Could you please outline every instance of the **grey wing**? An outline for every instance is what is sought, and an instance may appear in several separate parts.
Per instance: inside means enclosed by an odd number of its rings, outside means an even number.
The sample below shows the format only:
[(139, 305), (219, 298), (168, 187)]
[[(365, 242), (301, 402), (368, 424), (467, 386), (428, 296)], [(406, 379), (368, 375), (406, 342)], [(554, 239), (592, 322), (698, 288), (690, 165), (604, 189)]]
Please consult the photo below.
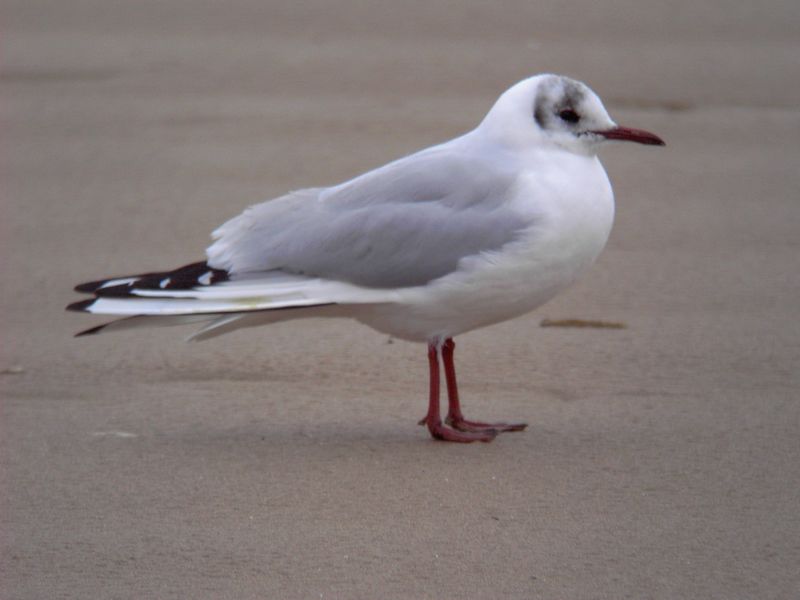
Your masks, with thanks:
[(276, 269), (379, 288), (418, 286), (454, 271), (462, 258), (498, 249), (512, 240), (531, 223), (509, 207), (508, 194), (517, 177), (513, 169), (499, 161), (491, 162), (450, 151), (433, 148), (390, 164), (333, 188), (304, 190), (254, 206), (224, 225), (213, 234), (217, 241), (208, 249), (209, 265), (236, 273)]

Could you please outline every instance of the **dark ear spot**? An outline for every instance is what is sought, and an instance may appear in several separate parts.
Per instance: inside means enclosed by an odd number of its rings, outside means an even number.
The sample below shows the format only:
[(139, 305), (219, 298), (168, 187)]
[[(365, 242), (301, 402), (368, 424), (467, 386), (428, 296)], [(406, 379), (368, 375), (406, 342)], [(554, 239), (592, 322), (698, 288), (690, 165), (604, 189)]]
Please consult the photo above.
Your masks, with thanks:
[(546, 117), (545, 102), (545, 98), (541, 94), (537, 96), (535, 103), (533, 116), (537, 124), (540, 128), (545, 128)]

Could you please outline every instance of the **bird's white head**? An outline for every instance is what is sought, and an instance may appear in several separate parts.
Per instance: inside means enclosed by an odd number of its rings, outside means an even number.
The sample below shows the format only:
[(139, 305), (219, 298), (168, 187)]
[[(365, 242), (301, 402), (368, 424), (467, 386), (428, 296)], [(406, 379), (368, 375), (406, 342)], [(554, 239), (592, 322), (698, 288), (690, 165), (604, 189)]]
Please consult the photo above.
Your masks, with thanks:
[(602, 143), (609, 140), (630, 141), (650, 145), (665, 145), (659, 137), (647, 131), (619, 126), (611, 118), (597, 95), (584, 83), (560, 75), (544, 74), (526, 79), (516, 84), (502, 94), (479, 127), (493, 138), (511, 146), (524, 147), (534, 144), (550, 144), (581, 154), (595, 154)]

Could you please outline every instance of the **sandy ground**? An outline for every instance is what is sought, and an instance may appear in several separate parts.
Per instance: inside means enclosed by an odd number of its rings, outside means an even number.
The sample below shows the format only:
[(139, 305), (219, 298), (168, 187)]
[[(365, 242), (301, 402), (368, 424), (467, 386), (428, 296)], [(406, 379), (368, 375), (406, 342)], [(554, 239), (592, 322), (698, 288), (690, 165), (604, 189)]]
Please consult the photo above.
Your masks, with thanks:
[[(795, 599), (800, 593), (800, 290), (799, 263), (800, 5), (796, 2), (504, 2), (262, 2), (121, 1), (41, 2), (2, 2), (2, 396), (2, 598), (312, 598)], [(424, 347), (389, 340), (353, 323), (304, 321), (235, 334), (212, 344), (183, 344), (185, 329), (134, 332), (76, 340), (70, 335), (101, 320), (64, 312), (73, 284), (100, 276), (177, 266), (201, 258), (209, 230), (249, 204), (294, 188), (332, 183), (473, 127), (500, 91), (523, 76), (542, 71), (565, 72), (591, 83), (619, 122), (654, 130), (668, 141), (666, 149), (614, 146), (603, 156), (618, 197), (618, 218), (609, 246), (591, 273), (567, 293), (535, 313), (458, 339), (464, 406), (475, 417), (527, 420), (529, 430), (470, 447), (433, 442), (415, 423), (425, 411), (426, 367)], [(541, 328), (541, 319), (582, 318), (625, 322), (624, 330)]]

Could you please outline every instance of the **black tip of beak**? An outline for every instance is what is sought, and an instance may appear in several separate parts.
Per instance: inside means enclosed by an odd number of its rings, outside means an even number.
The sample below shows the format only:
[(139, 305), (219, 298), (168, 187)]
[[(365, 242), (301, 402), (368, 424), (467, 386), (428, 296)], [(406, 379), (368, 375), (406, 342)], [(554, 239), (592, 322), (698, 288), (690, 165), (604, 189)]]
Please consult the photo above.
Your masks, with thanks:
[(643, 130), (618, 126), (611, 129), (595, 131), (593, 133), (612, 140), (630, 141), (646, 145), (664, 146), (665, 142), (661, 138), (650, 132)]

